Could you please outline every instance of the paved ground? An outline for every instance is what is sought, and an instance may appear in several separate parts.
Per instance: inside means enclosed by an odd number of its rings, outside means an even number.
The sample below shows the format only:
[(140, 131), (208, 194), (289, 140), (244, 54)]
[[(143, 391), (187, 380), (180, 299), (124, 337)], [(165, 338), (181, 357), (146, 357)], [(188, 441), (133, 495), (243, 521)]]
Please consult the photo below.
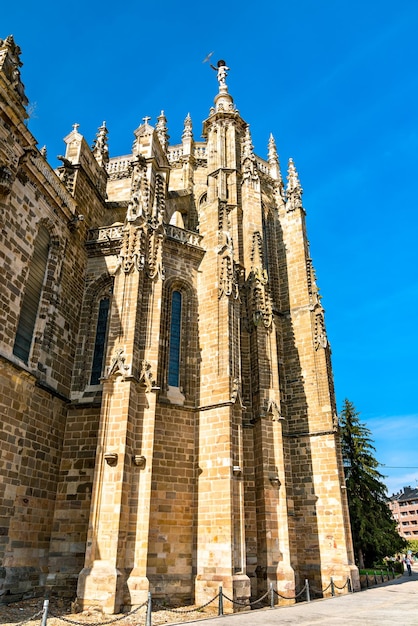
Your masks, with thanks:
[[(293, 624), (304, 626), (418, 626), (418, 564), (414, 564), (412, 577), (404, 576), (365, 591), (299, 604), (293, 606), (256, 610), (219, 617), (210, 617), (198, 611), (188, 611), (180, 614), (168, 610), (152, 611), (152, 626), (165, 625), (193, 624), (197, 626), (277, 626)], [(115, 616), (103, 616), (94, 611), (72, 614), (62, 601), (55, 599), (51, 601), (47, 626), (68, 626), (72, 624), (83, 626), (96, 626), (101, 623), (110, 621), (116, 626), (144, 626), (146, 622), (145, 617), (145, 607), (139, 613)], [(43, 600), (39, 598), (9, 605), (0, 605), (0, 626), (40, 626)], [(216, 605), (210, 608), (217, 611)]]
[(312, 626), (317, 624), (333, 626), (418, 626), (418, 566), (415, 564), (413, 573), (411, 577), (405, 575), (378, 587), (360, 592), (288, 607), (265, 609), (238, 614), (206, 619), (204, 622), (205, 626), (277, 626), (293, 624), (300, 626)]

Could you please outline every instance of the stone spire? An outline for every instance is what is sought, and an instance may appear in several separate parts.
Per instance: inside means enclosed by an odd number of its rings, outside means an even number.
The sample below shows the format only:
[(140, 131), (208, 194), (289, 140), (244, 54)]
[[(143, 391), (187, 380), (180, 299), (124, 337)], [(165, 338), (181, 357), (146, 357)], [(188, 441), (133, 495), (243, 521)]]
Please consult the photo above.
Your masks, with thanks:
[(0, 39), (0, 70), (5, 76), (11, 84), (12, 87), (16, 92), (20, 98), (22, 105), (25, 106), (28, 104), (28, 100), (24, 92), (24, 86), (20, 78), (20, 68), (23, 64), (20, 60), (21, 51), (20, 47), (15, 44), (13, 35), (9, 35), (5, 40)]
[(281, 175), (279, 159), (274, 138), (271, 133), (268, 144), (268, 160), (269, 166), (270, 176), (276, 180), (282, 185), (283, 185), (282, 175)]
[(190, 115), (190, 113), (188, 113), (184, 121), (184, 128), (182, 136), (182, 139), (193, 139), (192, 122)]
[(108, 136), (108, 130), (104, 121), (102, 125), (98, 130), (96, 137), (93, 144), (92, 149), (93, 154), (97, 161), (100, 166), (105, 166), (109, 161)]
[(157, 119), (156, 130), (157, 135), (164, 152), (167, 152), (169, 141), (169, 136), (167, 130), (167, 120), (163, 110), (160, 115)]
[(286, 192), (287, 198), (287, 210), (290, 211), (298, 208), (302, 208), (302, 196), (303, 190), (300, 183), (298, 174), (296, 169), (292, 158), (289, 158), (288, 173), (287, 179), (288, 181)]

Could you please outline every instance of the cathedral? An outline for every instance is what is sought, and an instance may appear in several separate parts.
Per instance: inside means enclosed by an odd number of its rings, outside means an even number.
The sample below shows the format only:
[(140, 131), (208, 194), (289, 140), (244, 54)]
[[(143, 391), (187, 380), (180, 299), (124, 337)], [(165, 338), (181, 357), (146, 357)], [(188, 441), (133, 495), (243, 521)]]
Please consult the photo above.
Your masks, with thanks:
[(93, 146), (89, 146), (76, 123), (65, 139), (59, 168), (53, 169), (27, 126), (28, 102), (21, 76), (21, 51), (11, 35), (0, 41), (0, 254), (1, 261), (0, 356), (0, 602), (53, 592), (76, 600), (80, 609), (93, 606), (110, 614), (142, 605), (149, 593), (170, 603), (191, 602), (199, 606), (216, 596), (219, 588), (241, 608), (273, 587), (282, 595), (293, 597), (307, 579), (317, 591), (350, 579), (356, 589), (359, 577), (354, 563), (328, 343), (322, 306), (307, 238), (301, 184), (292, 159), (283, 178), (273, 135), (266, 146), (267, 159), (255, 155), (248, 123), (240, 116), (228, 87), (228, 66), (220, 60), (213, 75), (214, 99), (203, 122), (203, 140), (195, 142), (191, 117), (186, 117), (180, 145), (170, 145), (164, 111), (152, 123), (146, 116), (134, 131), (131, 155), (109, 156), (107, 124), (100, 125)]

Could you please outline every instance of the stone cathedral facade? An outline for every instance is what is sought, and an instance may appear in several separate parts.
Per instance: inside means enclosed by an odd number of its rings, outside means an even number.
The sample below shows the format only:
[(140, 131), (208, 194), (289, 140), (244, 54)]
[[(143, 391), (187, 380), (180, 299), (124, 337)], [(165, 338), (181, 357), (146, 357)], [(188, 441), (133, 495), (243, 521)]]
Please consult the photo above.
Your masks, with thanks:
[(27, 126), (27, 101), (20, 73), (20, 50), (11, 36), (0, 42), (0, 257), (1, 261), (0, 356), (0, 601), (40, 594), (45, 588), (74, 597), (81, 608), (96, 605), (109, 614), (142, 604), (150, 591), (157, 597), (200, 605), (215, 596), (221, 583), (226, 596), (244, 602), (260, 596), (270, 586), (290, 596), (308, 580), (317, 590), (327, 586), (332, 575), (336, 584), (358, 579), (353, 557), (328, 344), (322, 307), (306, 235), (302, 191), (295, 165), (290, 159), (286, 182), (282, 177), (274, 138), (269, 138), (267, 160), (254, 154), (249, 127), (239, 114), (227, 87), (227, 66), (218, 61), (213, 104), (203, 125), (203, 141), (195, 141), (190, 117), (186, 116), (181, 145), (170, 145), (164, 112), (152, 126), (146, 117), (134, 132), (132, 154), (109, 158), (106, 125), (100, 126), (93, 147), (88, 146), (76, 123), (66, 138), (60, 167), (53, 171)]

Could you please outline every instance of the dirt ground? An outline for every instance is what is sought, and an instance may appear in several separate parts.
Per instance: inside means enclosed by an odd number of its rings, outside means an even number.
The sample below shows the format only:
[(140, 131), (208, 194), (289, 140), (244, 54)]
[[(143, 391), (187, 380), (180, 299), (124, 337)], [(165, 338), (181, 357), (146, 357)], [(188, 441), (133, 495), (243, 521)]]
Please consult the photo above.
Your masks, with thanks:
[[(84, 625), (96, 625), (113, 622), (117, 626), (140, 626), (145, 625), (146, 613), (146, 606), (132, 614), (106, 615), (96, 611), (88, 610), (81, 613), (72, 613), (71, 602), (53, 598), (49, 601), (47, 626)], [(44, 598), (37, 598), (9, 604), (0, 604), (0, 626), (17, 626), (23, 624), (30, 626), (40, 626), (42, 619)], [(204, 619), (218, 614), (217, 600), (203, 610), (195, 611), (196, 607), (189, 606), (181, 607), (171, 610), (164, 610), (154, 607), (152, 613), (152, 626), (158, 626), (166, 624), (180, 624), (185, 622)]]

